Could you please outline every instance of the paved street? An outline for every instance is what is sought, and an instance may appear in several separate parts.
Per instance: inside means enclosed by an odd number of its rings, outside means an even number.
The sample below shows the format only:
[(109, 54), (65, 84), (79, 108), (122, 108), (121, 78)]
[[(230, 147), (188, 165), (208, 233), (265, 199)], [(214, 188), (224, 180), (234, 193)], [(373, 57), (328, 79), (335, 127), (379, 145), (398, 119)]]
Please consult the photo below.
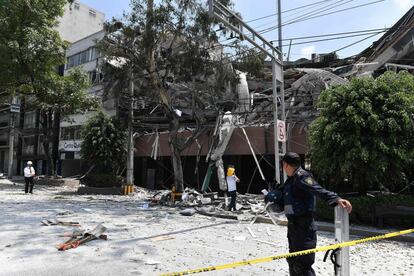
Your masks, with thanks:
[[(180, 271), (285, 253), (287, 249), (286, 227), (266, 224), (249, 224), (195, 215), (191, 217), (181, 216), (174, 208), (158, 207), (145, 208), (142, 193), (131, 196), (79, 196), (74, 194), (74, 188), (37, 186), (33, 195), (24, 195), (22, 184), (12, 185), (1, 179), (0, 190), (1, 220), (0, 241), (0, 275), (157, 275), (162, 273)], [(414, 255), (413, 244), (390, 241), (381, 241), (357, 246), (351, 249), (351, 275), (412, 275), (414, 271), (413, 259)], [(59, 236), (74, 229), (69, 226), (41, 226), (42, 219), (55, 219), (80, 222), (82, 229), (89, 229), (102, 222), (107, 228), (108, 241), (96, 240), (74, 249), (62, 252), (54, 247), (68, 238)], [(207, 273), (203, 275), (288, 275), (286, 262), (282, 260)], [(333, 269), (332, 264), (322, 262), (323, 254), (319, 252), (314, 266), (319, 275), (332, 275)], [(326, 245), (334, 242), (332, 233), (319, 232), (318, 245)], [(248, 225), (257, 237), (255, 241), (247, 230)], [(274, 246), (260, 241), (273, 242)], [(267, 227), (271, 231), (271, 237), (267, 233)]]

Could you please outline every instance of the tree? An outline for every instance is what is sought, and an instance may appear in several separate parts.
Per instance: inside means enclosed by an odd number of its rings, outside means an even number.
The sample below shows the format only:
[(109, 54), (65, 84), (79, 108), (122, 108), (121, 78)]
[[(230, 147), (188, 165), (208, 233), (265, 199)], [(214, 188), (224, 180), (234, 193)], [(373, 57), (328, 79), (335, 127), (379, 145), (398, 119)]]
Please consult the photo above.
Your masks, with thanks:
[(33, 104), (39, 109), (41, 117), (40, 123), (43, 135), (43, 145), (49, 166), (49, 174), (56, 175), (56, 162), (59, 158), (58, 148), (60, 133), (60, 122), (70, 114), (81, 113), (97, 108), (98, 104), (98, 100), (90, 96), (85, 92), (89, 85), (88, 76), (78, 68), (74, 68), (67, 76), (60, 76), (52, 71), (50, 76), (46, 78), (50, 83), (42, 82), (42, 86), (36, 88), (36, 93)]
[[(184, 187), (181, 159), (181, 152), (195, 141), (207, 128), (205, 124), (205, 110), (218, 110), (217, 103), (223, 96), (229, 83), (237, 78), (222, 59), (222, 48), (217, 42), (217, 34), (210, 27), (212, 22), (208, 15), (208, 8), (196, 0), (175, 0), (161, 1), (156, 5), (153, 0), (131, 0), (132, 13), (124, 16), (123, 21), (115, 19), (105, 25), (108, 33), (101, 43), (100, 48), (108, 60), (113, 60), (125, 75), (134, 76), (133, 80), (136, 85), (139, 94), (153, 99), (160, 104), (163, 113), (159, 116), (168, 119), (169, 141), (174, 172), (174, 179), (177, 190), (182, 191)], [(179, 100), (179, 93), (172, 92), (179, 86), (188, 92), (191, 103), (189, 111), (182, 113), (176, 110)], [(180, 129), (187, 126), (184, 121), (191, 121), (191, 134), (184, 139), (179, 133)], [(231, 1), (221, 1), (228, 6)]]
[(23, 1), (3, 0), (0, 5), (0, 72), (0, 90), (3, 96), (16, 95), (22, 94), (27, 95), (35, 95), (35, 85), (40, 84), (45, 78), (44, 74), (48, 75), (48, 72), (54, 72), (57, 66), (64, 64), (64, 52), (66, 45), (60, 38), (58, 33), (53, 29), (57, 24), (57, 18), (63, 15), (63, 10), (66, 0), (46, 1), (41, 0)]
[(235, 63), (233, 63), (234, 69), (244, 72), (249, 72), (251, 76), (259, 78), (263, 78), (265, 75), (265, 64), (264, 62), (267, 56), (266, 54), (256, 49), (250, 49), (244, 45), (236, 44), (234, 45), (239, 57)]
[[(86, 76), (79, 71), (75, 71), (66, 78), (58, 74), (58, 67), (65, 63), (65, 50), (68, 44), (61, 39), (55, 28), (58, 23), (58, 18), (63, 15), (64, 5), (74, 1), (62, 0), (51, 1), (37, 0), (24, 0), (18, 1), (6, 0), (1, 2), (0, 7), (0, 72), (0, 92), (3, 97), (15, 96), (25, 100), (27, 106), (40, 107), (42, 131), (44, 135), (44, 147), (48, 162), (48, 174), (56, 174), (56, 161), (58, 157), (58, 145), (60, 122), (66, 115), (95, 107), (96, 103), (86, 95), (87, 81)], [(49, 145), (53, 145), (51, 151)]]
[(331, 183), (344, 183), (344, 179), (348, 180), (358, 188), (359, 192), (364, 193), (369, 189), (388, 189), (393, 190), (406, 181), (404, 172), (413, 162), (414, 130), (413, 126), (414, 102), (414, 77), (407, 72), (395, 73), (388, 72), (376, 79), (368, 78), (355, 78), (349, 84), (335, 87), (321, 93), (318, 105), (322, 113), (312, 124), (310, 130), (310, 143), (312, 167), (319, 175)]
[(98, 169), (99, 172), (111, 173), (117, 175), (121, 174), (122, 170), (123, 170), (126, 157), (127, 134), (125, 130), (117, 120), (113, 118), (108, 118), (102, 111), (97, 113), (97, 115), (93, 117), (83, 126), (82, 134), (83, 141), (81, 147), (81, 157), (89, 163), (95, 165)]

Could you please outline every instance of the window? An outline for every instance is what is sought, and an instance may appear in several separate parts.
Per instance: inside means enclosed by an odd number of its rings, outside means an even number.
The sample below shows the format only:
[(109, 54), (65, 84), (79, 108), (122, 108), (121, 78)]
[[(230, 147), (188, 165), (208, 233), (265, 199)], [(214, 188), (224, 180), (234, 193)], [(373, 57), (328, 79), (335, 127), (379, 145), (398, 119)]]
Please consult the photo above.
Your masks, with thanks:
[(75, 2), (74, 5), (74, 9), (79, 10), (80, 8), (80, 4), (77, 2)]
[(96, 49), (97, 48), (91, 48), (89, 49), (90, 53), (90, 60), (93, 60), (97, 58)]
[(36, 113), (34, 112), (26, 112), (24, 116), (24, 121), (23, 128), (27, 128), (25, 129), (31, 128), (35, 128), (36, 126)]
[(96, 12), (94, 10), (90, 9), (89, 11), (89, 15), (93, 17), (96, 17)]
[(23, 138), (23, 150), (22, 150), (24, 155), (30, 155), (34, 154), (35, 142), (35, 136), (28, 136)]
[(95, 69), (94, 71), (90, 71), (88, 72), (89, 82), (91, 86), (95, 85), (100, 84), (103, 77), (102, 73), (98, 73)]
[(61, 130), (61, 140), (80, 140), (81, 138), (81, 126), (71, 126), (69, 127), (62, 127)]
[(43, 144), (44, 136), (42, 135), (40, 136), (39, 137), (38, 153), (40, 155), (44, 155), (45, 153), (44, 147)]
[(86, 50), (71, 56), (67, 58), (67, 69), (89, 62), (97, 58), (97, 54), (95, 46)]

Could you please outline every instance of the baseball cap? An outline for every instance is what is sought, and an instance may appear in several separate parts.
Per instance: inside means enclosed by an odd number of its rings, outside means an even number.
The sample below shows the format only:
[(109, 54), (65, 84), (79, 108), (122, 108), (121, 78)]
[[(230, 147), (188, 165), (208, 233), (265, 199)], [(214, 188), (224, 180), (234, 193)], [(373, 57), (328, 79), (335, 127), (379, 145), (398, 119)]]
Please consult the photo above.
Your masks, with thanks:
[(283, 156), (282, 161), (283, 161), (290, 165), (296, 166), (300, 166), (301, 164), (301, 160), (300, 156), (296, 153), (292, 152), (288, 152)]
[(28, 165), (32, 165), (33, 164), (32, 161), (28, 161), (27, 164)]

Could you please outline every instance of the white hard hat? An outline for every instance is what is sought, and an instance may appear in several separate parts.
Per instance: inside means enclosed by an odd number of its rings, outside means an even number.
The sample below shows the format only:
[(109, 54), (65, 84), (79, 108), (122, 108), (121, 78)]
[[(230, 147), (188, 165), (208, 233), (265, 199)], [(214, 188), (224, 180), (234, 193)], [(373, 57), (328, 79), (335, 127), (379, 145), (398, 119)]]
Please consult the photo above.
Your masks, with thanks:
[(27, 164), (28, 165), (32, 165), (33, 164), (32, 161), (28, 161)]

